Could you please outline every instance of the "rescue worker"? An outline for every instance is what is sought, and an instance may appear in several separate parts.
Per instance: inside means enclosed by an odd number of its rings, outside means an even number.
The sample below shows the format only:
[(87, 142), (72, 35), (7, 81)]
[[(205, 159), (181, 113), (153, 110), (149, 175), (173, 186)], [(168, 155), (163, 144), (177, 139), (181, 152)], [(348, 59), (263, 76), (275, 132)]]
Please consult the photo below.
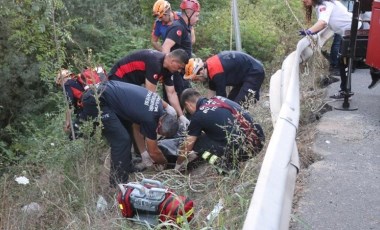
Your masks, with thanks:
[[(252, 95), (254, 95), (255, 100), (259, 100), (259, 92), (265, 76), (264, 68), (261, 62), (249, 55), (245, 53), (237, 51), (223, 51), (209, 58), (204, 62), (199, 58), (190, 59), (189, 63), (186, 65), (184, 78), (197, 81), (204, 81), (208, 80), (209, 84), (209, 88), (208, 97), (216, 96), (223, 96), (240, 104)], [(234, 86), (227, 97), (226, 86)]]
[[(153, 8), (153, 15), (156, 19), (153, 25), (153, 29), (151, 35), (151, 41), (153, 48), (159, 51), (162, 51), (162, 47), (160, 41), (158, 40), (164, 41), (166, 36), (167, 28), (171, 25), (172, 25), (174, 21), (179, 20), (180, 16), (181, 16), (181, 12), (178, 12), (172, 11), (171, 7), (169, 2), (165, 0), (157, 0), (154, 5)], [(191, 41), (193, 45), (195, 42), (195, 34), (194, 27), (191, 27)]]
[[(73, 127), (75, 131), (75, 136), (79, 135), (79, 120), (78, 120), (83, 108), (82, 101), (82, 96), (84, 91), (88, 89), (90, 85), (100, 83), (100, 78), (97, 72), (88, 68), (77, 75), (66, 69), (62, 69), (58, 74), (56, 78), (56, 84), (62, 87), (63, 84), (65, 91), (68, 103), (68, 107), (65, 114), (66, 118), (65, 120), (64, 131), (69, 133), (71, 129), (71, 124), (72, 120), (74, 120)], [(74, 139), (71, 132), (69, 136), (70, 140)], [(70, 116), (73, 112), (75, 116), (74, 119)]]
[(254, 123), (253, 119), (248, 112), (244, 112), (238, 104), (226, 98), (218, 96), (208, 99), (200, 95), (200, 93), (193, 89), (186, 89), (181, 96), (181, 104), (187, 112), (191, 114), (191, 121), (188, 129), (188, 133), (180, 149), (180, 155), (177, 160), (175, 169), (180, 170), (184, 169), (186, 162), (186, 158), (190, 162), (200, 155), (207, 151), (220, 158), (224, 159), (226, 168), (236, 168), (236, 163), (247, 159), (257, 153), (262, 149), (265, 138), (262, 128), (259, 124)]
[[(339, 37), (333, 38), (340, 40), (340, 41), (335, 41), (335, 43), (340, 43), (344, 34), (345, 31), (351, 29), (352, 17), (352, 13), (348, 12), (347, 8), (339, 1), (329, 0), (302, 0), (304, 5), (307, 22), (310, 23), (312, 15), (312, 8), (314, 7), (316, 11), (317, 17), (317, 21), (314, 25), (309, 28), (305, 30), (300, 30), (300, 35), (311, 35), (315, 34), (319, 32), (327, 27), (333, 31)], [(340, 86), (341, 90), (329, 97), (335, 99), (340, 99), (344, 98), (344, 93), (347, 88), (347, 75), (344, 69), (340, 67), (340, 72), (341, 82)], [(361, 22), (359, 22), (358, 27), (359, 29), (361, 26)]]
[[(196, 0), (182, 0), (180, 5), (181, 13), (181, 17), (170, 26), (167, 30), (166, 37), (163, 43), (162, 48), (162, 52), (167, 53), (174, 50), (179, 49), (184, 49), (191, 58), (192, 54), (192, 41), (191, 28), (196, 24), (199, 19), (200, 11), (200, 3)], [(179, 99), (183, 90), (191, 87), (190, 82), (182, 78), (181, 74), (176, 73), (173, 80), (175, 89)], [(166, 100), (165, 94), (163, 99)]]
[[(158, 82), (162, 80), (164, 84), (165, 90), (167, 92), (169, 103), (174, 107), (168, 107), (168, 112), (173, 115), (178, 114), (181, 126), (187, 127), (189, 120), (184, 116), (175, 90), (173, 84), (172, 74), (177, 72), (183, 69), (190, 58), (184, 50), (180, 49), (175, 50), (166, 54), (152, 49), (142, 49), (134, 52), (121, 59), (114, 65), (109, 73), (108, 78), (110, 80), (114, 80), (121, 81), (137, 85), (141, 85), (145, 84), (145, 88), (153, 92), (156, 92)], [(169, 105), (165, 101), (165, 108)]]
[(145, 139), (137, 140), (140, 136), (135, 136), (136, 142), (144, 142), (143, 149), (139, 149), (142, 153), (143, 161), (148, 159), (151, 164), (164, 165), (168, 162), (157, 145), (157, 134), (168, 137), (176, 134), (178, 127), (178, 122), (176, 117), (165, 112), (161, 98), (157, 94), (139, 86), (118, 81), (108, 81), (100, 85), (97, 89), (97, 95), (94, 90), (90, 90), (84, 94), (83, 99), (84, 109), (80, 119), (87, 120), (90, 118), (95, 119), (98, 115), (98, 107), (96, 97), (99, 99), (101, 113), (100, 115), (103, 126), (103, 133), (110, 145), (111, 149), (111, 161), (110, 182), (111, 186), (115, 186), (119, 183), (128, 183), (128, 174), (135, 171), (132, 161), (132, 156), (131, 151), (133, 135), (131, 128), (132, 124), (139, 124), (140, 132)]

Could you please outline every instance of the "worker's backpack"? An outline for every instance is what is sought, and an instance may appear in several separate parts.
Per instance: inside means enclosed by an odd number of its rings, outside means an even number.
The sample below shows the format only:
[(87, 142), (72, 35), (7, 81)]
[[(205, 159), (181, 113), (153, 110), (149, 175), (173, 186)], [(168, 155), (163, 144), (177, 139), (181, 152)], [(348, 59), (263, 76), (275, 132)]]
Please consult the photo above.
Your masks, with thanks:
[(86, 90), (92, 85), (95, 85), (100, 83), (101, 81), (99, 74), (96, 71), (89, 68), (88, 68), (84, 70), (78, 75), (78, 82), (80, 82)]
[(236, 119), (237, 123), (238, 123), (240, 128), (243, 132), (244, 133), (247, 140), (248, 141), (253, 144), (254, 148), (255, 146), (255, 151), (258, 152), (263, 148), (263, 142), (265, 139), (262, 130), (261, 126), (258, 124), (252, 124), (244, 117), (243, 113), (232, 106), (226, 103), (221, 97), (215, 96), (216, 97), (211, 97), (208, 101), (212, 103), (202, 105), (201, 107), (208, 108), (222, 108), (226, 109), (231, 112), (231, 113)]

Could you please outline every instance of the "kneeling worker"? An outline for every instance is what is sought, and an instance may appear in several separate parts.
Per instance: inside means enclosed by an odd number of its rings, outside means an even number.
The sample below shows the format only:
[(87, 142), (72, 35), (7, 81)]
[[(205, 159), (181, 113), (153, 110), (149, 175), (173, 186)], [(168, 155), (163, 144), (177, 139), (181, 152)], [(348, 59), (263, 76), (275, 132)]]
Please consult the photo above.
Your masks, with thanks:
[[(131, 129), (132, 124), (138, 124), (140, 127), (140, 132), (145, 138), (146, 150), (142, 152), (143, 162), (148, 158), (153, 164), (164, 165), (168, 162), (157, 145), (157, 134), (169, 137), (175, 135), (178, 129), (178, 122), (176, 116), (165, 113), (161, 98), (156, 94), (142, 87), (127, 83), (116, 81), (109, 81), (100, 85), (97, 90), (99, 95), (94, 96), (94, 89), (84, 94), (83, 101), (84, 106), (82, 119), (92, 118), (96, 118), (98, 114), (97, 96), (99, 100), (101, 112), (100, 116), (104, 128), (103, 133), (110, 145), (111, 149), (111, 161), (110, 184), (114, 186), (119, 183), (128, 183), (128, 174), (134, 171), (131, 152), (133, 133)], [(137, 140), (138, 134), (135, 142), (144, 142), (144, 140)]]
[(226, 98), (218, 96), (208, 99), (201, 96), (200, 93), (193, 89), (186, 89), (181, 96), (181, 104), (187, 112), (191, 114), (191, 120), (188, 129), (188, 134), (183, 143), (180, 149), (180, 155), (177, 160), (175, 169), (180, 170), (184, 169), (186, 157), (189, 161), (194, 160), (195, 154), (199, 155), (207, 151), (223, 159), (225, 164), (228, 169), (235, 168), (238, 161), (246, 160), (261, 150), (265, 139), (263, 131), (259, 124), (254, 123), (253, 119), (248, 112), (243, 112), (240, 105)]

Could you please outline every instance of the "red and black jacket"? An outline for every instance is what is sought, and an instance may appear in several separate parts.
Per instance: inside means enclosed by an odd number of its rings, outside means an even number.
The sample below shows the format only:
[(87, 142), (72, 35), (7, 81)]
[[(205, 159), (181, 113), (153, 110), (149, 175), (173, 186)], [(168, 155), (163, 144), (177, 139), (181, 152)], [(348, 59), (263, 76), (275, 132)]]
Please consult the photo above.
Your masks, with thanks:
[(64, 85), (68, 102), (69, 102), (69, 107), (72, 108), (74, 107), (74, 114), (79, 114), (83, 107), (81, 97), (82, 99), (82, 95), (85, 90), (84, 86), (76, 79), (70, 79), (66, 81)]
[(165, 54), (161, 52), (150, 49), (144, 49), (132, 53), (118, 61), (112, 68), (108, 76), (108, 80), (115, 80), (137, 85), (145, 84), (145, 80), (148, 80), (151, 84), (157, 85), (158, 81), (162, 80), (166, 86), (173, 86), (172, 75), (163, 65)]
[(209, 89), (216, 91), (216, 95), (226, 97), (226, 86), (240, 86), (246, 81), (259, 81), (259, 84), (252, 84), (257, 87), (253, 89), (253, 90), (258, 92), (265, 74), (264, 67), (260, 61), (245, 53), (237, 51), (223, 51), (218, 54), (213, 56), (206, 60), (206, 64), (208, 72), (209, 84)]

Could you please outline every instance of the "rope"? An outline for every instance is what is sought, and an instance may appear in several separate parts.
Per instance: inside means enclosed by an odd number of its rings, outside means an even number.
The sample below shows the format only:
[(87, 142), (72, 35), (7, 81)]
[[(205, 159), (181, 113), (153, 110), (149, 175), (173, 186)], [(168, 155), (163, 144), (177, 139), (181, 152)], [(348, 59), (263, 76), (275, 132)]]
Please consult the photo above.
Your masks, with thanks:
[[(296, 21), (299, 25), (301, 28), (305, 30), (305, 28), (304, 24), (300, 22), (300, 21), (295, 14), (290, 5), (288, 0), (285, 0), (285, 3), (286, 5), (289, 9)], [(308, 35), (306, 35), (310, 42), (310, 45), (313, 51), (315, 51), (317, 46), (316, 42), (312, 39), (312, 36)]]

